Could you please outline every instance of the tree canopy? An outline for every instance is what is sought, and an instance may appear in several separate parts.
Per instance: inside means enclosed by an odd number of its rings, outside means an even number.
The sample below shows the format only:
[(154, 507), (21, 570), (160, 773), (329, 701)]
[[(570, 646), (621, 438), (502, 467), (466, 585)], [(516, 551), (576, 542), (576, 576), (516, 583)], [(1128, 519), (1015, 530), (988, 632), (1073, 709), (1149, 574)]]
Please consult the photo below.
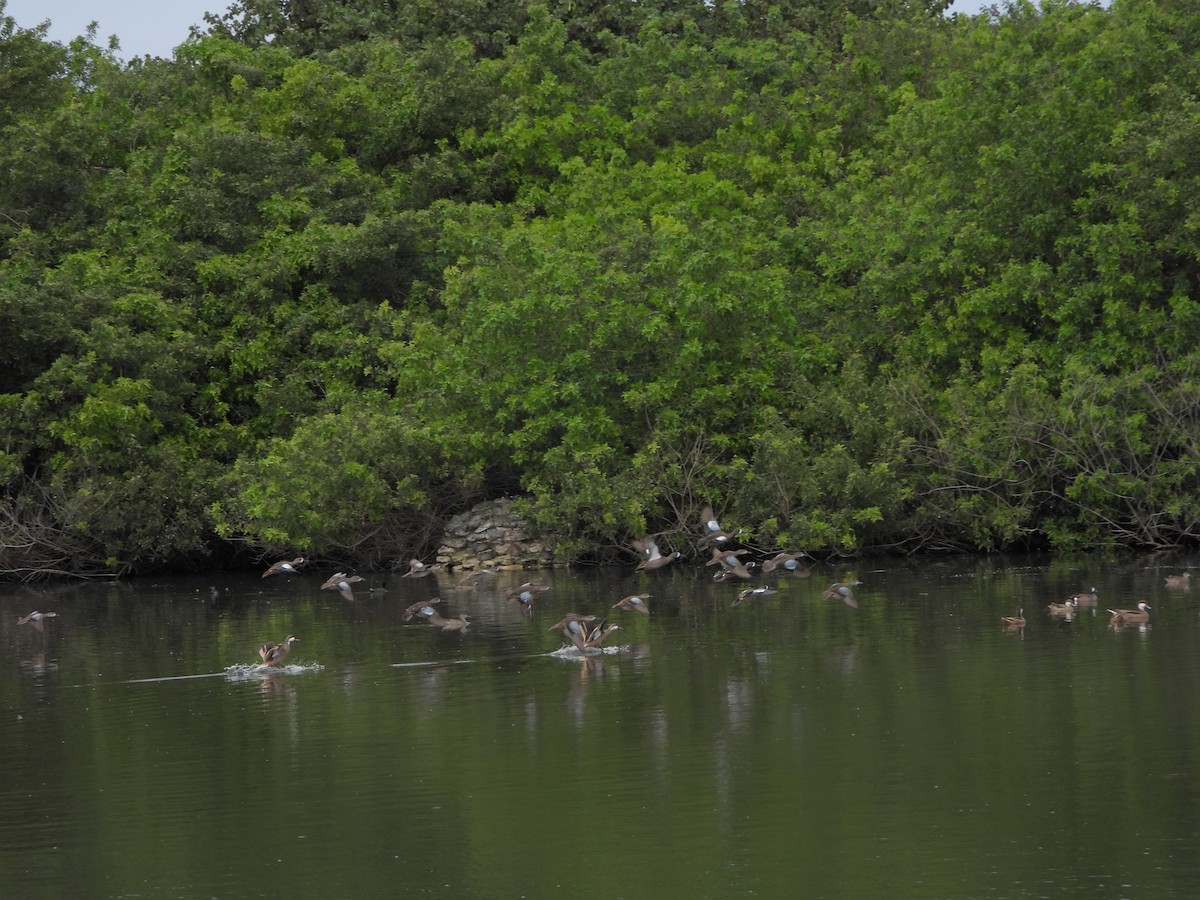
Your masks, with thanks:
[(0, 569), (15, 577), (219, 566), (244, 555), (291, 548), (380, 566), (428, 552), (444, 519), (479, 499), (516, 495), (565, 560), (615, 559), (633, 535), (694, 531), (695, 512), (708, 501), (760, 543), (834, 553), (1175, 545), (1200, 539), (1200, 154), (1200, 8), (1171, 0), (1005, 2), (976, 16), (945, 16), (943, 0), (559, 2), (237, 2), (180, 45), (171, 59), (120, 60), (84, 36), (64, 46), (13, 23), (0, 6)]

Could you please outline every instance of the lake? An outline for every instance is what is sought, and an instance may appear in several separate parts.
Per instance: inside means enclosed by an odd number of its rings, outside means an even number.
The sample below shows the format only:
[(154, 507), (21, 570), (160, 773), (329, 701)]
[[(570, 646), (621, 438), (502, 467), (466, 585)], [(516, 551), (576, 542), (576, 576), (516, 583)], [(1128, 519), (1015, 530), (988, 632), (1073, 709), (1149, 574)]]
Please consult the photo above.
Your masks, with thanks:
[[(0, 587), (0, 724), (0, 894), (29, 898), (640, 897), (968, 898), (1200, 896), (1200, 590), (1167, 589), (1164, 577), (1200, 565), (1200, 556), (1151, 559), (1101, 557), (865, 560), (814, 566), (810, 578), (770, 575), (715, 585), (704, 566), (502, 573), (471, 591), (454, 591), (455, 577), (366, 577), (352, 601), (319, 587), (328, 570), (262, 579), (258, 574)], [(553, 624), (569, 611), (594, 614), (620, 625), (596, 656), (566, 650)], [(401, 619), (408, 603), (444, 597), (443, 614), (472, 617), (463, 634)], [(299, 637), (282, 671), (255, 670), (259, 643)], [(1100, 603), (1069, 618), (1049, 615), (1047, 604), (1095, 585)], [(549, 585), (528, 618), (503, 595), (528, 577)], [(1105, 607), (1151, 604), (1149, 624), (1113, 629)], [(819, 597), (830, 582), (857, 580), (858, 610)], [(649, 591), (650, 616), (610, 609), (622, 595)], [(58, 612), (40, 632), (16, 619), (35, 609)], [(761, 583), (778, 592), (733, 606), (738, 590)], [(1006, 629), (1000, 620), (1022, 606), (1026, 627)]]

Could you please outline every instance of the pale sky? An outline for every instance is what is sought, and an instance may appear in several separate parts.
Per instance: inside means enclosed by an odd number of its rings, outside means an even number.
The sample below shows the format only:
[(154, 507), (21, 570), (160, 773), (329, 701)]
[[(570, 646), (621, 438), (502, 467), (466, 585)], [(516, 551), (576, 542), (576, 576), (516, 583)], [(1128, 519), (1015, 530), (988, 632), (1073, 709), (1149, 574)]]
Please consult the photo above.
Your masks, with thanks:
[[(185, 40), (192, 25), (203, 26), (204, 12), (224, 13), (230, 4), (223, 0), (109, 0), (8, 0), (5, 11), (21, 28), (31, 28), (48, 19), (51, 23), (49, 40), (65, 43), (84, 32), (91, 21), (98, 22), (97, 43), (104, 47), (110, 35), (117, 34), (121, 45), (120, 58), (127, 59), (148, 55), (169, 58), (174, 48)], [(955, 0), (952, 11), (973, 13), (994, 0)]]

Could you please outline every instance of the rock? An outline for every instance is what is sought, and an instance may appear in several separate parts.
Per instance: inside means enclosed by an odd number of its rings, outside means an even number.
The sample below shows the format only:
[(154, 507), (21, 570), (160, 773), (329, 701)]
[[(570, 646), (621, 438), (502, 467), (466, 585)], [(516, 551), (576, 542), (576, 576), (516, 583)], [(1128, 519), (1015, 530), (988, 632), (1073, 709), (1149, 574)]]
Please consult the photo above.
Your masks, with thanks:
[(437, 556), (437, 562), (447, 567), (468, 570), (484, 567), (493, 568), (552, 567), (555, 563), (553, 548), (533, 533), (533, 529), (516, 511), (512, 500), (501, 499), (482, 502), (471, 509), (450, 519), (446, 525)]

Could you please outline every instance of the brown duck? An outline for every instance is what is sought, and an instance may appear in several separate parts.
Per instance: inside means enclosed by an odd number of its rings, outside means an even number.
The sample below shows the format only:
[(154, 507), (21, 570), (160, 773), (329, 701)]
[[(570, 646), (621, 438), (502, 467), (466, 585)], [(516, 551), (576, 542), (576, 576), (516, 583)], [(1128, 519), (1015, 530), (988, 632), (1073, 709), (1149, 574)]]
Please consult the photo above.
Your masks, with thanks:
[(353, 600), (354, 596), (351, 585), (362, 581), (361, 576), (355, 575), (348, 576), (343, 572), (338, 572), (329, 578), (325, 583), (321, 585), (321, 590), (336, 589), (346, 600)]
[(257, 651), (264, 666), (275, 666), (280, 665), (290, 652), (291, 645), (299, 639), (293, 635), (288, 635), (282, 643), (267, 642), (259, 647)]
[(781, 552), (771, 559), (765, 560), (762, 564), (762, 572), (769, 573), (780, 567), (784, 572), (800, 577), (807, 576), (809, 572), (808, 567), (799, 562), (801, 554)]
[(584, 616), (569, 612), (563, 619), (548, 628), (549, 631), (558, 630), (578, 649), (585, 650), (588, 646), (587, 642), (590, 628), (589, 623), (595, 620), (595, 615)]
[(408, 606), (402, 615), (402, 621), (410, 621), (417, 615), (421, 613), (424, 608), (431, 607), (435, 604), (439, 604), (443, 602), (440, 597), (435, 597), (428, 600), (419, 601)]
[(1139, 602), (1135, 609), (1109, 609), (1110, 617), (1110, 625), (1118, 626), (1144, 623), (1148, 621), (1151, 608), (1146, 602)]
[(298, 569), (305, 561), (303, 557), (298, 557), (292, 560), (279, 561), (271, 565), (262, 575), (263, 578), (279, 574), (296, 574)]
[(1079, 606), (1095, 606), (1098, 601), (1098, 595), (1097, 588), (1093, 586), (1086, 591), (1082, 591), (1072, 596), (1072, 598)]
[(1026, 622), (1023, 613), (1023, 608), (1019, 608), (1015, 616), (1008, 616), (1002, 617), (1002, 622), (1006, 628), (1021, 628), (1025, 626)]
[(421, 614), (425, 616), (431, 626), (438, 627), (445, 631), (465, 631), (469, 624), (469, 615), (463, 614), (448, 618), (442, 616), (430, 606), (422, 608)]
[(613, 623), (608, 624), (602, 623), (590, 631), (587, 636), (586, 645), (587, 648), (597, 648), (601, 646), (606, 638), (613, 632), (620, 629), (620, 625)]
[(850, 607), (856, 609), (858, 608), (857, 600), (853, 591), (854, 587), (861, 585), (862, 581), (854, 581), (847, 583), (835, 583), (831, 585), (822, 593), (821, 598), (825, 600), (838, 599)]
[(647, 571), (657, 569), (674, 562), (681, 554), (677, 551), (663, 555), (654, 537), (649, 536), (633, 541), (633, 546), (642, 558), (635, 571)]
[(519, 605), (523, 613), (528, 616), (532, 615), (534, 601), (539, 594), (550, 590), (550, 586), (532, 582), (525, 582), (502, 598), (506, 601), (514, 601)]
[(737, 606), (752, 599), (755, 599), (778, 592), (776, 590), (764, 585), (758, 587), (746, 589), (739, 592), (732, 605)]
[(32, 625), (34, 629), (40, 633), (44, 632), (44, 620), (50, 618), (57, 617), (57, 612), (41, 612), (35, 610), (29, 614), (18, 619), (17, 626), (28, 625)]
[(415, 578), (424, 577), (430, 574), (434, 571), (434, 567), (424, 563), (418, 559), (414, 558), (409, 560), (409, 570), (403, 573), (401, 577), (411, 577)]
[(647, 593), (627, 596), (618, 601), (612, 608), (641, 613), (648, 615), (649, 611), (645, 601), (651, 599), (653, 595)]

